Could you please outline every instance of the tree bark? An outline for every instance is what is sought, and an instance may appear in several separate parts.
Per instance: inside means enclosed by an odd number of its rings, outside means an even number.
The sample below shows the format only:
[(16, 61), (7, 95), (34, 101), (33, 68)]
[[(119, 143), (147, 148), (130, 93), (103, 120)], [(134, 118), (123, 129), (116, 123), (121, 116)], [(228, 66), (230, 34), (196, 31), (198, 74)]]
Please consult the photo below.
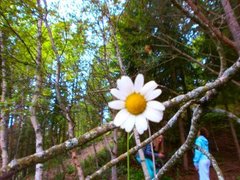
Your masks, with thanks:
[[(113, 149), (117, 147), (118, 146), (113, 145), (113, 148), (111, 148), (110, 144), (111, 142), (115, 144), (117, 144), (117, 139), (114, 138), (116, 138), (115, 135), (115, 129), (112, 134), (113, 141), (109, 140), (111, 141), (108, 140), (107, 136), (104, 136), (104, 142), (105, 146), (109, 152), (110, 156), (111, 154), (111, 159), (115, 159), (117, 156), (117, 149)], [(116, 166), (113, 166), (111, 170), (111, 178), (112, 180), (116, 180), (117, 178), (117, 171)]]
[[(77, 170), (77, 173), (79, 180), (84, 180), (84, 174), (79, 160), (78, 159), (78, 155), (76, 149), (72, 149), (74, 150), (71, 150), (71, 156), (73, 163), (75, 166)], [(75, 137), (74, 132), (74, 122), (70, 115), (70, 114), (69, 110), (65, 110), (67, 111), (65, 115), (66, 118), (68, 122), (68, 128), (69, 138), (73, 138)]]
[(236, 150), (239, 161), (240, 161), (240, 148), (238, 140), (236, 131), (233, 123), (231, 119), (229, 119), (229, 123), (233, 139), (235, 147), (236, 147)]
[[(117, 156), (118, 147), (117, 143), (118, 135), (117, 133), (118, 131), (116, 128), (113, 132), (113, 146), (111, 155), (111, 159), (115, 159)], [(113, 166), (111, 170), (112, 176), (112, 180), (117, 180), (117, 167), (115, 166)]]
[[(7, 172), (3, 173), (3, 169), (0, 169), (0, 178), (12, 177), (14, 173), (18, 172), (23, 169), (31, 166), (35, 164), (40, 162), (44, 162), (54, 157), (57, 155), (65, 152), (82, 145), (103, 134), (107, 132), (116, 128), (112, 123), (107, 123), (107, 124), (96, 128), (83, 135), (78, 138), (74, 138), (67, 141), (63, 143), (50, 148), (44, 151), (42, 155), (38, 154), (29, 155), (29, 156), (11, 161), (8, 165)], [(162, 103), (166, 109), (172, 107), (199, 97), (201, 95), (212, 89), (222, 87), (228, 82), (239, 72), (240, 68), (240, 59), (239, 57), (232, 66), (225, 70), (221, 77), (217, 78), (215, 81), (211, 82), (192, 90), (185, 94), (180, 95), (173, 98)], [(129, 153), (132, 154), (143, 147), (148, 143), (161, 134), (167, 131), (173, 125), (175, 120), (170, 119), (168, 123), (156, 133), (151, 137), (147, 139), (139, 145), (139, 144), (129, 150)], [(93, 177), (98, 175), (106, 169), (106, 168), (111, 167), (127, 156), (127, 152), (126, 154), (121, 155), (116, 159), (112, 160), (108, 165), (103, 166), (103, 168), (89, 177)], [(206, 100), (204, 101), (210, 100), (205, 95), (201, 101)]]
[(230, 0), (221, 0), (222, 5), (225, 12), (226, 19), (229, 29), (231, 32), (237, 48), (238, 54), (239, 56), (240, 54), (240, 26), (234, 14), (234, 12), (229, 1)]
[(187, 136), (186, 140), (181, 146), (172, 156), (159, 171), (157, 175), (158, 178), (161, 178), (164, 173), (172, 166), (174, 165), (176, 161), (182, 157), (187, 151), (187, 150), (191, 148), (191, 146), (194, 142), (194, 138), (196, 137), (197, 131), (197, 123), (202, 115), (203, 114), (203, 110), (201, 106), (197, 106), (199, 107), (196, 107), (192, 115), (191, 124), (188, 136)]
[[(7, 119), (5, 111), (5, 106), (4, 106), (1, 108), (0, 127), (0, 142), (1, 150), (2, 164), (2, 168), (5, 169), (8, 163), (7, 137)], [(4, 48), (3, 39), (3, 34), (1, 30), (0, 31), (0, 57), (2, 69), (2, 82), (1, 86), (2, 90), (1, 99), (1, 103), (4, 105), (5, 103), (5, 99), (7, 91), (6, 71), (6, 60), (4, 57), (3, 52)]]
[[(42, 15), (43, 14), (39, 13), (39, 18), (37, 24), (37, 48), (36, 67), (36, 76), (35, 74), (36, 80), (36, 84), (32, 98), (32, 100), (30, 108), (30, 115), (31, 122), (35, 132), (35, 142), (36, 152), (37, 154), (41, 154), (43, 151), (43, 138), (41, 130), (41, 126), (37, 118), (37, 109), (38, 101), (39, 99), (42, 86), (42, 77), (41, 73), (42, 69)], [(35, 180), (41, 180), (43, 177), (43, 164), (39, 163), (37, 163), (35, 169)], [(37, 5), (40, 10), (41, 7), (40, 0), (37, 0)]]
[(96, 143), (94, 141), (92, 145), (93, 148), (94, 156), (96, 166), (97, 170), (99, 167), (99, 163), (97, 155)]
[[(223, 42), (223, 43), (228, 45), (232, 48), (237, 51), (237, 47), (235, 43), (223, 34), (217, 27), (213, 26), (212, 22), (208, 19), (205, 16), (198, 8), (193, 2), (192, 0), (187, 0), (183, 3), (186, 3), (191, 7), (192, 11), (189, 10), (184, 7), (176, 0), (171, 0), (172, 3), (185, 14), (195, 22), (199, 24), (203, 29), (207, 29), (209, 31), (209, 35), (213, 37), (213, 38), (217, 38)], [(194, 14), (192, 12), (193, 10)]]
[[(184, 128), (184, 124), (181, 117), (180, 116), (178, 123), (179, 130), (180, 134), (180, 138), (181, 144), (185, 144), (184, 143), (186, 139), (185, 140), (185, 136), (184, 131), (185, 133)], [(184, 153), (183, 158), (183, 166), (184, 170), (188, 170), (188, 160), (187, 153)]]
[(35, 164), (44, 162), (57, 156), (58, 155), (65, 153), (77, 147), (84, 145), (94, 139), (106, 133), (107, 132), (112, 130), (116, 128), (113, 124), (114, 123), (108, 123), (108, 124), (98, 127), (95, 128), (89, 131), (78, 138), (73, 138), (66, 141), (60, 144), (54, 146), (48, 149), (43, 151), (42, 154), (36, 153), (19, 159), (15, 159), (10, 162), (7, 167), (7, 171), (5, 173), (2, 168), (1, 170), (0, 168), (0, 179), (6, 179), (12, 177), (13, 175), (21, 170), (28, 168), (26, 167), (31, 167)]
[[(232, 121), (232, 119), (228, 118), (228, 121), (230, 126), (231, 132), (233, 139), (234, 144), (236, 149), (236, 152), (239, 160), (240, 162), (240, 148), (238, 140), (236, 131), (234, 125)], [(225, 104), (225, 108), (227, 112), (228, 110), (229, 112), (227, 104)]]
[[(185, 137), (184, 122), (183, 124), (182, 118), (179, 118), (178, 125), (179, 131), (180, 141), (182, 145), (185, 141), (186, 140)], [(172, 74), (173, 89), (176, 90), (177, 88), (177, 79), (176, 70), (175, 68)], [(188, 170), (188, 158), (186, 152), (183, 156), (183, 164), (184, 170)], [(186, 88), (184, 83), (183, 82), (183, 88), (185, 92), (186, 90)], [(182, 77), (184, 80), (184, 76), (182, 72)]]
[(211, 154), (202, 148), (196, 145), (194, 145), (194, 148), (198, 149), (200, 151), (209, 158), (213, 167), (214, 168), (218, 178), (218, 180), (224, 180), (224, 177), (222, 171), (219, 167), (217, 162), (213, 156), (211, 155), (213, 154)]
[[(48, 31), (48, 33), (51, 43), (52, 48), (56, 57), (56, 61), (57, 65), (56, 70), (56, 78), (55, 83), (56, 97), (58, 101), (60, 108), (62, 111), (64, 116), (68, 123), (68, 132), (69, 138), (74, 138), (75, 136), (74, 128), (75, 124), (73, 118), (72, 119), (71, 114), (70, 110), (71, 110), (70, 106), (64, 104), (62, 100), (60, 88), (59, 82), (60, 84), (60, 77), (61, 67), (60, 56), (58, 52), (57, 48), (54, 41), (53, 35), (47, 20), (47, 4), (46, 0), (43, 0), (45, 7), (45, 11), (46, 15), (44, 19), (45, 24)], [(80, 180), (84, 180), (84, 174), (80, 163), (78, 159), (78, 155), (76, 149), (72, 149), (74, 150), (71, 150), (71, 155), (72, 161), (75, 166), (77, 170), (78, 177)]]
[[(144, 154), (142, 149), (139, 149), (138, 152), (141, 160), (141, 164), (145, 179), (146, 180), (150, 180), (150, 178), (147, 168), (145, 161), (145, 159)], [(134, 127), (134, 134), (136, 145), (137, 145), (141, 144), (139, 135), (136, 129)]]

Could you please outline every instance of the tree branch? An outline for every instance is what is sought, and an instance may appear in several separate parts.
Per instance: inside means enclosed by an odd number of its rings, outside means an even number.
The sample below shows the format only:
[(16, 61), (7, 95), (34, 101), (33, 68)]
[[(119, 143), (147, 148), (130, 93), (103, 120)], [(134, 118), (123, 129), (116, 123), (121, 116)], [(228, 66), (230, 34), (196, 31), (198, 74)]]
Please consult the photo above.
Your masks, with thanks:
[(110, 27), (111, 32), (113, 37), (115, 49), (116, 51), (116, 56), (118, 60), (119, 65), (121, 72), (122, 75), (125, 75), (126, 73), (125, 67), (124, 67), (120, 52), (119, 44), (117, 38), (116, 33), (117, 35), (116, 30), (116, 29), (112, 21), (109, 10), (107, 5), (106, 4), (106, 8), (105, 10), (106, 16), (108, 19)]
[(240, 118), (234, 114), (228, 111), (222, 109), (216, 108), (215, 109), (211, 109), (213, 112), (222, 113), (227, 115), (228, 117), (228, 118), (236, 120), (238, 124), (239, 123), (240, 125)]
[[(182, 106), (173, 117), (169, 120), (167, 124), (161, 128), (158, 132), (154, 133), (153, 135), (134, 147), (129, 150), (129, 154), (133, 154), (137, 152), (140, 149), (145, 146), (156, 138), (160, 135), (167, 131), (169, 129), (176, 123), (178, 118), (193, 102), (194, 101), (189, 101), (189, 102)], [(126, 158), (128, 153), (127, 152), (123, 154), (122, 154), (116, 158), (107, 163), (98, 170), (92, 174), (88, 176), (87, 175), (87, 180), (95, 178), (95, 177), (100, 175), (106, 170), (109, 168), (110, 168)]]
[(224, 180), (223, 174), (221, 170), (218, 165), (217, 161), (215, 159), (211, 154), (200, 147), (196, 145), (193, 145), (194, 148), (200, 151), (210, 159), (214, 169), (215, 169), (217, 175), (219, 180)]
[(36, 56), (32, 54), (31, 50), (27, 45), (20, 35), (16, 32), (7, 19), (4, 14), (0, 11), (0, 14), (3, 18), (12, 32), (15, 34), (22, 43), (26, 49), (32, 60), (35, 62), (35, 58), (33, 57)]
[(159, 171), (157, 175), (158, 178), (161, 178), (164, 173), (177, 162), (177, 160), (181, 158), (186, 151), (191, 148), (197, 133), (197, 123), (201, 116), (203, 111), (202, 110), (201, 106), (199, 106), (194, 110), (191, 122), (191, 126), (189, 132), (189, 133), (186, 140), (184, 144), (181, 145), (181, 146), (174, 154)]
[(97, 127), (91, 130), (90, 132), (86, 133), (78, 138), (73, 138), (68, 140), (63, 143), (54, 146), (46, 150), (45, 150), (41, 153), (36, 153), (20, 159), (15, 159), (13, 160), (8, 164), (6, 172), (3, 172), (3, 169), (0, 169), (0, 179), (9, 178), (13, 176), (13, 175), (21, 170), (31, 166), (35, 164), (45, 162), (50, 159), (58, 155), (63, 153), (80, 146), (83, 145), (101, 135), (102, 135), (107, 132), (116, 128), (113, 124), (114, 123), (109, 123), (100, 127)]
[[(104, 125), (96, 128), (95, 128), (89, 132), (78, 138), (74, 138), (64, 142), (64, 143), (55, 146), (44, 151), (42, 156), (38, 154), (34, 154), (21, 159), (13, 160), (8, 166), (8, 170), (4, 175), (2, 169), (0, 169), (0, 177), (7, 175), (9, 176), (13, 172), (17, 172), (25, 168), (33, 165), (39, 162), (44, 162), (52, 158), (57, 155), (74, 148), (84, 144), (101, 135), (109, 131), (114, 129), (116, 127), (111, 123)], [(202, 94), (212, 89), (223, 86), (227, 82), (239, 71), (240, 67), (240, 58), (238, 58), (236, 62), (230, 67), (226, 70), (224, 72), (221, 76), (214, 81), (210, 83), (208, 83), (204, 86), (199, 87), (183, 95), (180, 95), (167, 101), (163, 102), (166, 109), (176, 105), (190, 100), (198, 97)], [(135, 152), (144, 146), (159, 135), (164, 133), (170, 126), (163, 128), (152, 136), (146, 140), (141, 143), (142, 144), (136, 146), (129, 151), (131, 154)], [(70, 147), (66, 145), (72, 142), (74, 142)], [(127, 155), (127, 152), (123, 156)], [(118, 157), (121, 159), (122, 156)]]
[(218, 28), (214, 27), (210, 21), (199, 11), (197, 7), (192, 1), (188, 0), (187, 1), (188, 5), (191, 7), (195, 14), (192, 14), (191, 11), (187, 10), (180, 4), (175, 0), (171, 0), (174, 5), (179, 9), (187, 16), (200, 25), (203, 29), (207, 29), (210, 33), (210, 34), (213, 38), (217, 38), (216, 37), (223, 42), (227, 44), (231, 47), (235, 49), (237, 52), (237, 47), (235, 43), (223, 34)]
[[(169, 45), (168, 46), (181, 55), (185, 57), (187, 61), (194, 63), (207, 70), (213, 74), (220, 76), (223, 72), (225, 69), (222, 68), (222, 66), (221, 66), (220, 71), (221, 72), (218, 72), (208, 66), (203, 64), (197, 60), (193, 58), (193, 57), (182, 51), (174, 46), (167, 40), (161, 37), (153, 35), (153, 37), (155, 37), (160, 40), (161, 40), (165, 43)], [(220, 54), (219, 54), (221, 62), (225, 62), (223, 56), (222, 51), (221, 54)], [(231, 80), (234, 84), (240, 87), (240, 83), (234, 80)], [(221, 47), (219, 41), (220, 40), (216, 40), (218, 43), (217, 49), (218, 51), (220, 53), (219, 51), (222, 49), (218, 49)], [(165, 34), (164, 36), (170, 40), (170, 41), (174, 41), (174, 42), (176, 41), (172, 39), (172, 38)], [(222, 64), (220, 65), (225, 65), (225, 64), (220, 63)], [(225, 66), (224, 67), (226, 68)]]
[(163, 102), (164, 106), (167, 108), (174, 106), (182, 102), (185, 102), (190, 100), (191, 99), (196, 98), (202, 94), (212, 89), (219, 87), (223, 85), (227, 82), (239, 71), (240, 67), (240, 56), (235, 63), (230, 67), (226, 70), (224, 72), (221, 76), (214, 81), (210, 83), (208, 83), (203, 86), (201, 86), (183, 95), (180, 95), (167, 101)]
[(225, 12), (226, 18), (225, 18), (227, 22), (229, 28), (231, 32), (236, 45), (237, 51), (239, 56), (240, 54), (240, 26), (234, 14), (234, 12), (230, 4), (229, 0), (221, 0), (222, 5)]

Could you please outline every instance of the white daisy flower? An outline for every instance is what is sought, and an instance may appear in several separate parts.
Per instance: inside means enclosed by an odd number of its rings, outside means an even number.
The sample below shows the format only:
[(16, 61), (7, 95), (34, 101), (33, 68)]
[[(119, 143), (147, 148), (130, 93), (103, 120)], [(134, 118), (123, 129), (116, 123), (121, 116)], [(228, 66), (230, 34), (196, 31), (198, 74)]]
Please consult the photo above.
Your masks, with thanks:
[(161, 121), (163, 117), (163, 112), (165, 108), (163, 104), (157, 101), (153, 100), (159, 96), (163, 92), (159, 89), (156, 89), (158, 85), (155, 81), (150, 81), (144, 85), (144, 77), (142, 74), (138, 74), (134, 82), (127, 76), (123, 76), (117, 80), (117, 88), (114, 88), (110, 91), (113, 96), (117, 98), (117, 100), (112, 101), (108, 103), (109, 107), (116, 110), (120, 110), (116, 115), (114, 119), (114, 124), (118, 127), (124, 128), (126, 132), (130, 132), (135, 126), (139, 134), (143, 134), (143, 133), (148, 127), (148, 120), (152, 121), (157, 123)]

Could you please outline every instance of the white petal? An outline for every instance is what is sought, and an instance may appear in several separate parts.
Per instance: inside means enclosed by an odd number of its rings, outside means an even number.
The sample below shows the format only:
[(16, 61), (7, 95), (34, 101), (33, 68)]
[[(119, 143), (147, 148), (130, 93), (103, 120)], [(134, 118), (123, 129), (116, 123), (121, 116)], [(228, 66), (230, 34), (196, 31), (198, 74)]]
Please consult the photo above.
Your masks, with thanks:
[(144, 76), (142, 74), (138, 74), (135, 80), (134, 85), (134, 90), (137, 92), (139, 92), (142, 87), (143, 87), (144, 83)]
[(117, 79), (117, 87), (119, 90), (122, 85), (121, 81), (122, 83), (121, 79)]
[(143, 114), (141, 114), (137, 116), (136, 119), (135, 126), (136, 124), (136, 130), (137, 130), (139, 134), (143, 134), (143, 133), (146, 129), (147, 131), (148, 125), (146, 118)]
[(145, 98), (147, 101), (153, 100), (154, 99), (160, 95), (162, 91), (159, 89), (155, 89), (157, 90), (150, 91), (146, 93)]
[(125, 108), (125, 102), (120, 100), (115, 100), (108, 103), (108, 105), (109, 107), (116, 110), (120, 110), (124, 108)]
[(125, 126), (123, 125), (126, 123), (126, 119), (120, 126), (121, 129), (124, 129)]
[(133, 87), (133, 83), (131, 79), (127, 76), (122, 76), (120, 80), (117, 81), (117, 86), (119, 90), (127, 94), (127, 95), (133, 92), (134, 88)]
[(141, 94), (144, 95), (150, 91), (152, 91), (158, 86), (156, 82), (155, 81), (151, 81), (147, 83), (146, 83), (140, 91)]
[(130, 114), (128, 113), (126, 109), (122, 109), (122, 110), (118, 112), (114, 119), (114, 123), (117, 127), (124, 123), (129, 117)]
[(164, 111), (165, 110), (165, 106), (161, 103), (157, 101), (150, 101), (148, 102), (147, 103), (147, 107), (161, 111)]
[(128, 119), (125, 120), (124, 123), (123, 122), (120, 126), (120, 128), (125, 129), (125, 124), (129, 118), (131, 118), (132, 115), (129, 113)]
[(161, 111), (159, 111), (155, 109), (151, 108), (147, 106), (147, 107), (144, 113), (147, 119), (148, 119), (153, 122), (157, 122), (157, 123), (161, 121), (163, 117), (163, 112)]
[(111, 94), (118, 99), (123, 100), (125, 100), (128, 94), (126, 94), (126, 93), (119, 90), (115, 88), (114, 88), (110, 90)]
[(123, 91), (124, 87), (124, 82), (122, 80), (122, 76), (121, 78), (117, 80), (117, 88), (121, 91)]
[(120, 127), (123, 128), (124, 128), (126, 132), (130, 132), (133, 128), (135, 123), (135, 116), (131, 115), (130, 115), (128, 119), (124, 122), (123, 126)]

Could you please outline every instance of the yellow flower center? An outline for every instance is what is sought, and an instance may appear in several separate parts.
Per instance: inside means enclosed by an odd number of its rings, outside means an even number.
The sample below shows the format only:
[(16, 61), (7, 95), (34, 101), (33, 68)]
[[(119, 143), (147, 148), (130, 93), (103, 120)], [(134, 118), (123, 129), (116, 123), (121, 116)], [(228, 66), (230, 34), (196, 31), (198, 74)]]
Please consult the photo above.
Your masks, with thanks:
[(130, 112), (132, 114), (136, 115), (140, 114), (145, 110), (147, 102), (146, 103), (145, 97), (138, 93), (133, 93), (131, 94), (127, 97), (127, 98), (125, 102), (125, 106), (129, 113)]

